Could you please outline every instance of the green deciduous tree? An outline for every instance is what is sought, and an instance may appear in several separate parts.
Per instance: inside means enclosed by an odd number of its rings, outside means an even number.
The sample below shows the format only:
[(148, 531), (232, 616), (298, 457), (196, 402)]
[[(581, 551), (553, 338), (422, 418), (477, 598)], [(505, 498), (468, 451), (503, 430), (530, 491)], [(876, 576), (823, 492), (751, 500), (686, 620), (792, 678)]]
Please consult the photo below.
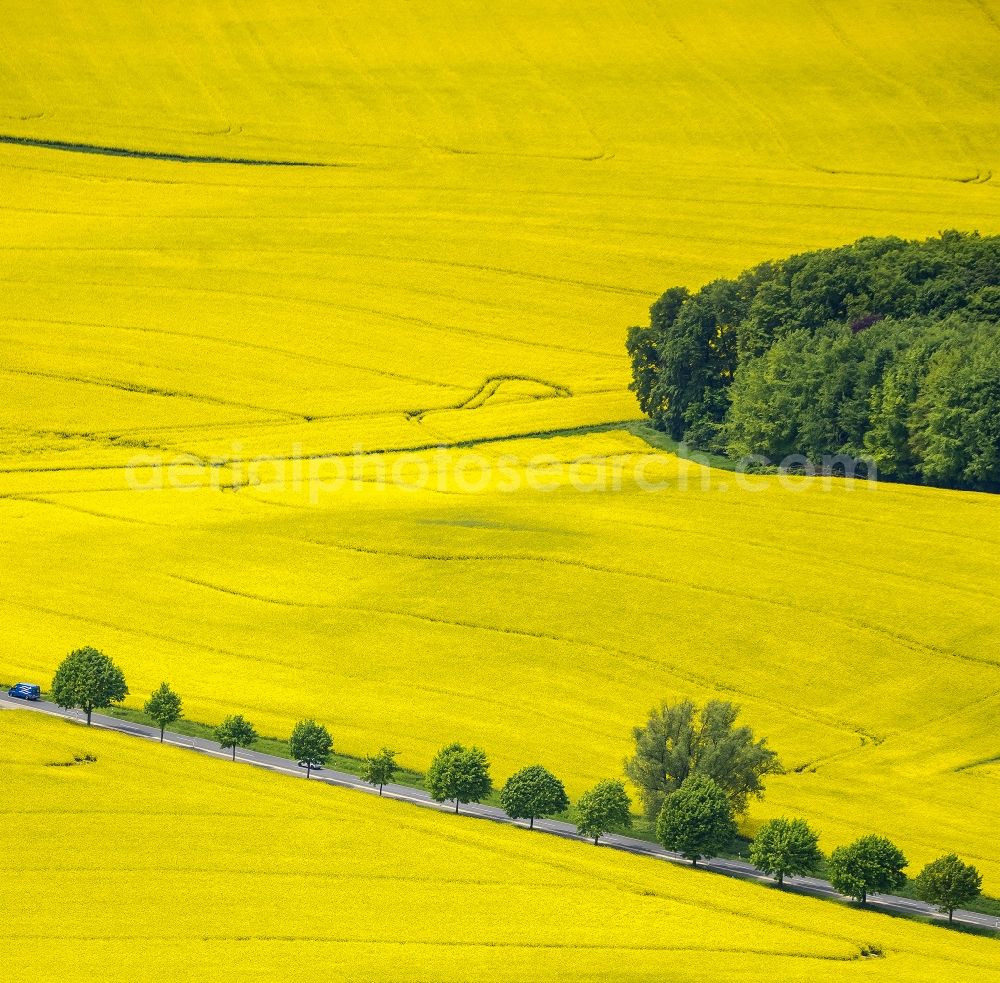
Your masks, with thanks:
[(333, 745), (332, 738), (327, 728), (311, 719), (298, 721), (294, 728), (290, 740), (290, 749), (296, 760), (305, 765), (307, 770), (307, 778), (311, 777), (311, 769), (325, 765), (332, 753)]
[(237, 747), (248, 748), (257, 741), (258, 735), (253, 725), (241, 715), (228, 716), (216, 729), (215, 738), (223, 749), (232, 748), (232, 759), (235, 761)]
[(182, 717), (182, 701), (179, 695), (173, 691), (166, 682), (162, 682), (160, 686), (150, 697), (144, 705), (144, 711), (160, 728), (160, 741), (163, 743), (165, 728)]
[(456, 814), (461, 803), (478, 802), (490, 795), (494, 788), (489, 773), (489, 762), (484, 751), (476, 747), (466, 748), (458, 743), (453, 743), (440, 750), (433, 760), (426, 775), (425, 786), (435, 801), (442, 802), (454, 799)]
[(723, 790), (713, 779), (701, 774), (692, 774), (685, 779), (677, 790), (666, 796), (657, 823), (656, 832), (658, 841), (667, 849), (678, 852), (695, 865), (700, 858), (716, 855), (728, 846), (737, 834), (731, 801)]
[(366, 758), (362, 766), (361, 775), (362, 780), (374, 786), (378, 786), (381, 797), (384, 785), (391, 783), (399, 769), (396, 759), (396, 751), (383, 747), (377, 755)]
[(609, 832), (619, 829), (627, 829), (631, 827), (631, 801), (622, 782), (615, 780), (604, 780), (582, 795), (577, 804), (577, 826), (579, 833), (592, 839), (596, 846), (599, 842), (600, 837)]
[(516, 819), (529, 819), (529, 826), (532, 830), (535, 818), (553, 815), (565, 811), (570, 804), (562, 782), (540, 764), (524, 768), (508, 778), (500, 792), (500, 804), (510, 817)]
[(906, 858), (899, 849), (886, 838), (875, 835), (868, 835), (847, 846), (838, 847), (830, 856), (827, 867), (830, 882), (838, 892), (864, 903), (869, 893), (887, 893), (902, 887), (906, 880), (903, 870), (907, 865)]
[(123, 700), (129, 693), (123, 674), (111, 659), (93, 647), (89, 646), (72, 651), (58, 667), (51, 688), (52, 699), (60, 706), (67, 708), (81, 708), (85, 713), (89, 727), (93, 710), (106, 708)]
[(764, 823), (750, 847), (750, 861), (761, 871), (774, 877), (778, 884), (782, 884), (785, 875), (804, 875), (814, 873), (824, 857), (818, 846), (818, 836), (803, 819), (774, 818)]
[(980, 896), (982, 877), (974, 866), (964, 863), (954, 854), (949, 854), (934, 861), (927, 865), (914, 880), (914, 889), (918, 898), (937, 907), (948, 915), (949, 922), (953, 921), (953, 914), (955, 909), (970, 903)]
[(931, 358), (912, 409), (912, 433), (910, 443), (918, 456), (920, 474), (927, 483), (987, 490), (1000, 491), (1000, 376), (996, 367), (1000, 364), (1000, 325), (993, 323), (958, 329), (951, 344), (944, 344)]
[(1000, 492), (1000, 382), (995, 371), (1000, 349), (1000, 237), (948, 232), (922, 242), (866, 237), (846, 246), (804, 253), (749, 269), (736, 278), (715, 280), (692, 294), (680, 286), (667, 291), (651, 308), (649, 326), (629, 329), (626, 345), (633, 364), (632, 387), (644, 412), (673, 438), (738, 457), (760, 454), (774, 462), (793, 454), (834, 473), (849, 466), (862, 474), (873, 461), (880, 477)]
[(767, 746), (766, 739), (756, 739), (750, 727), (734, 725), (740, 708), (724, 701), (709, 701), (699, 713), (691, 701), (669, 705), (665, 702), (658, 708), (651, 710), (646, 725), (632, 730), (637, 752), (625, 762), (625, 772), (639, 791), (647, 817), (653, 819), (658, 816), (666, 795), (678, 788), (690, 774), (702, 774), (714, 779), (730, 798), (735, 814), (744, 812), (749, 797), (763, 794), (763, 776), (782, 771), (776, 753)]

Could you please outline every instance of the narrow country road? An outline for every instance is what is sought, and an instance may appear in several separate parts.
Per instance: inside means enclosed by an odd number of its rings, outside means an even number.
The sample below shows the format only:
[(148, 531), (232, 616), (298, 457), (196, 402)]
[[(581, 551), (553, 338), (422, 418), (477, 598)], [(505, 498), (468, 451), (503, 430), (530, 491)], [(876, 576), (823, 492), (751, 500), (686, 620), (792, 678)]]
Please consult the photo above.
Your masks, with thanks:
[[(610, 834), (601, 839), (601, 846), (689, 866), (689, 861), (653, 843), (622, 835)], [(871, 895), (868, 901), (869, 908), (941, 919), (947, 918), (931, 906), (916, 900), (890, 895)], [(305, 779), (307, 774), (291, 760), (246, 749), (238, 749), (236, 761)], [(721, 858), (699, 861), (699, 868), (734, 877), (773, 884), (772, 880), (746, 862)], [(386, 797), (445, 812), (454, 812), (454, 804), (434, 802), (427, 792), (406, 786), (391, 784), (385, 786), (383, 793)], [(93, 726), (159, 742), (159, 732), (155, 728), (94, 713), (92, 717)], [(29, 702), (9, 697), (4, 691), (0, 691), (0, 707), (20, 708), (62, 717), (83, 723), (84, 719), (80, 711), (66, 710), (48, 702)], [(789, 877), (784, 880), (787, 891), (821, 897), (844, 899), (827, 881), (809, 877)], [(168, 731), (164, 743), (227, 760), (231, 758), (231, 751), (221, 751), (216, 743), (203, 739), (178, 735)], [(376, 795), (378, 791), (352, 774), (324, 769), (314, 773), (311, 780)], [(527, 821), (513, 821), (498, 807), (468, 803), (460, 808), (463, 815), (527, 828)], [(590, 843), (588, 838), (580, 836), (573, 825), (555, 820), (536, 819), (535, 831)], [(963, 910), (955, 910), (954, 922), (994, 930), (1000, 929), (1000, 918)]]

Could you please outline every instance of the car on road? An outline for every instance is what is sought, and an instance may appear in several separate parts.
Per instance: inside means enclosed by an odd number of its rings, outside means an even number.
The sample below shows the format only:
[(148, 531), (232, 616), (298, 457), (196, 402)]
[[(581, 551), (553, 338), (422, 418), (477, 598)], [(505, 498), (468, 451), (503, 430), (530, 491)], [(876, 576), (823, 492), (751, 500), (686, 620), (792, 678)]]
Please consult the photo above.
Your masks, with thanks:
[(38, 701), (41, 696), (41, 690), (38, 685), (26, 683), (18, 683), (7, 691), (8, 695), (12, 697), (33, 701)]

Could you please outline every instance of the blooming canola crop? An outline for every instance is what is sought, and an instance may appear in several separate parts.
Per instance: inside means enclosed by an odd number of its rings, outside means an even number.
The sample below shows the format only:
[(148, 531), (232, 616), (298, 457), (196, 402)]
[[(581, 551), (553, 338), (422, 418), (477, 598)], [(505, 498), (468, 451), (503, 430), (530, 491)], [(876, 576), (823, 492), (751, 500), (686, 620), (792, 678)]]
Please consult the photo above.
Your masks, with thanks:
[(696, 286), (764, 260), (874, 234), (922, 237), (950, 227), (999, 233), (996, 2), (810, 3), (400, 3), (340, 3), (319, 8), (280, 0), (157, 5), (108, 0), (97, 11), (63, 0), (12, 0), (4, 5), (4, 83), (0, 88), (0, 616), (8, 642), (0, 653), (0, 680), (48, 682), (62, 656), (85, 643), (100, 647), (125, 670), (136, 706), (166, 678), (183, 696), (189, 717), (209, 723), (242, 711), (265, 733), (284, 735), (304, 716), (327, 722), (341, 751), (361, 755), (388, 744), (418, 770), (452, 739), (485, 746), (500, 778), (539, 760), (559, 774), (572, 794), (620, 772), (631, 730), (660, 699), (734, 699), (787, 766), (746, 820), (747, 832), (769, 814), (803, 815), (818, 827), (827, 848), (874, 830), (896, 839), (915, 867), (951, 849), (983, 870), (988, 892), (1000, 892), (1000, 863), (991, 833), (1000, 823), (995, 723), (1000, 697), (1000, 506), (994, 497), (926, 489), (754, 478), (688, 464), (639, 440), (623, 335), (669, 285)]
[(571, 842), (276, 775), (22, 711), (0, 712), (0, 762), (5, 778), (0, 795), (0, 851), (18, 866), (0, 881), (8, 983), (97, 978), (115, 983), (155, 976), (173, 980), (233, 976), (282, 981), (309, 978), (459, 981), (490, 976), (540, 981), (566, 979), (784, 980), (801, 981), (999, 979), (992, 951), (996, 943), (845, 908)]

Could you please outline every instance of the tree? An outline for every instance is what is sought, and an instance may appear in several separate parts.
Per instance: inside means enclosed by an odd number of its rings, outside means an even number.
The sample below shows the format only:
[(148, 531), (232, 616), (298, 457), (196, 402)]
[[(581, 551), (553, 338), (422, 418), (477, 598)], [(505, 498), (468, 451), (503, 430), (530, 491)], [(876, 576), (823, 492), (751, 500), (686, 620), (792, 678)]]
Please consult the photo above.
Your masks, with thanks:
[(315, 767), (320, 767), (328, 761), (332, 753), (333, 744), (331, 736), (326, 727), (310, 719), (300, 721), (295, 725), (290, 740), (290, 749), (294, 757), (307, 768), (307, 780), (311, 775), (311, 770)]
[(716, 855), (728, 846), (737, 835), (732, 803), (722, 788), (712, 779), (702, 774), (692, 774), (687, 777), (678, 789), (666, 797), (657, 822), (657, 839), (666, 849), (678, 852), (695, 865), (700, 858)]
[(163, 743), (165, 727), (182, 717), (182, 700), (170, 687), (166, 682), (162, 682), (160, 686), (150, 697), (144, 705), (144, 711), (160, 728), (160, 742)]
[(618, 829), (631, 827), (631, 801), (622, 782), (615, 780), (604, 780), (582, 795), (577, 805), (577, 828), (582, 835), (593, 838), (593, 843), (597, 845), (601, 836), (608, 832)]
[(976, 324), (970, 327), (954, 319), (965, 331), (932, 355), (912, 410), (914, 422), (911, 442), (920, 459), (921, 477), (928, 483), (1000, 492), (1000, 383), (996, 368), (1000, 355), (1000, 324)]
[(847, 846), (837, 847), (828, 860), (828, 873), (831, 884), (839, 892), (865, 904), (869, 893), (887, 893), (902, 887), (906, 880), (903, 870), (907, 865), (906, 858), (899, 849), (886, 838), (875, 835), (868, 835)]
[(775, 752), (767, 747), (766, 739), (756, 740), (752, 728), (734, 726), (740, 708), (728, 702), (712, 700), (699, 712), (690, 700), (671, 705), (665, 703), (650, 711), (646, 725), (633, 730), (636, 752), (625, 764), (625, 772), (639, 791), (647, 817), (653, 819), (660, 814), (665, 796), (678, 789), (689, 775), (697, 773), (712, 778), (729, 797), (735, 814), (744, 813), (749, 796), (761, 797), (763, 790), (763, 776), (782, 771)]
[(88, 646), (73, 651), (63, 661), (58, 668), (51, 687), (52, 699), (60, 706), (68, 709), (79, 708), (85, 712), (89, 727), (93, 710), (106, 708), (123, 700), (129, 693), (123, 673), (107, 656), (93, 647)]
[(625, 344), (632, 363), (632, 389), (654, 426), (695, 446), (738, 457), (761, 454), (774, 462), (793, 453), (834, 472), (872, 457), (881, 477), (1000, 492), (1000, 384), (995, 369), (1000, 353), (1000, 237), (948, 231), (922, 242), (866, 237), (846, 246), (805, 253), (750, 268), (733, 279), (715, 279), (693, 293), (680, 286), (667, 290), (650, 309), (648, 326), (630, 328)]
[(453, 743), (440, 750), (433, 760), (426, 775), (425, 786), (435, 801), (454, 800), (456, 815), (461, 803), (480, 802), (494, 790), (489, 773), (489, 762), (484, 752), (476, 747), (466, 748), (458, 743)]
[(259, 738), (254, 726), (241, 715), (228, 716), (216, 729), (215, 738), (223, 749), (232, 748), (232, 758), (235, 762), (237, 747), (249, 748)]
[(379, 794), (381, 797), (384, 785), (392, 782), (399, 769), (395, 759), (397, 752), (387, 748), (383, 747), (377, 755), (366, 758), (362, 767), (361, 778), (368, 783), (379, 788)]
[(983, 878), (974, 866), (964, 863), (954, 854), (949, 854), (929, 863), (914, 880), (915, 892), (918, 898), (937, 907), (948, 915), (949, 922), (953, 921), (954, 910), (975, 900), (980, 894)]
[(562, 782), (540, 764), (524, 768), (508, 778), (500, 792), (500, 804), (512, 819), (529, 819), (529, 828), (533, 829), (535, 818), (557, 814), (566, 810), (570, 804)]
[(818, 836), (803, 819), (774, 818), (764, 823), (750, 847), (750, 861), (762, 872), (775, 877), (778, 884), (783, 884), (784, 875), (803, 875), (815, 872), (823, 857), (818, 845)]

